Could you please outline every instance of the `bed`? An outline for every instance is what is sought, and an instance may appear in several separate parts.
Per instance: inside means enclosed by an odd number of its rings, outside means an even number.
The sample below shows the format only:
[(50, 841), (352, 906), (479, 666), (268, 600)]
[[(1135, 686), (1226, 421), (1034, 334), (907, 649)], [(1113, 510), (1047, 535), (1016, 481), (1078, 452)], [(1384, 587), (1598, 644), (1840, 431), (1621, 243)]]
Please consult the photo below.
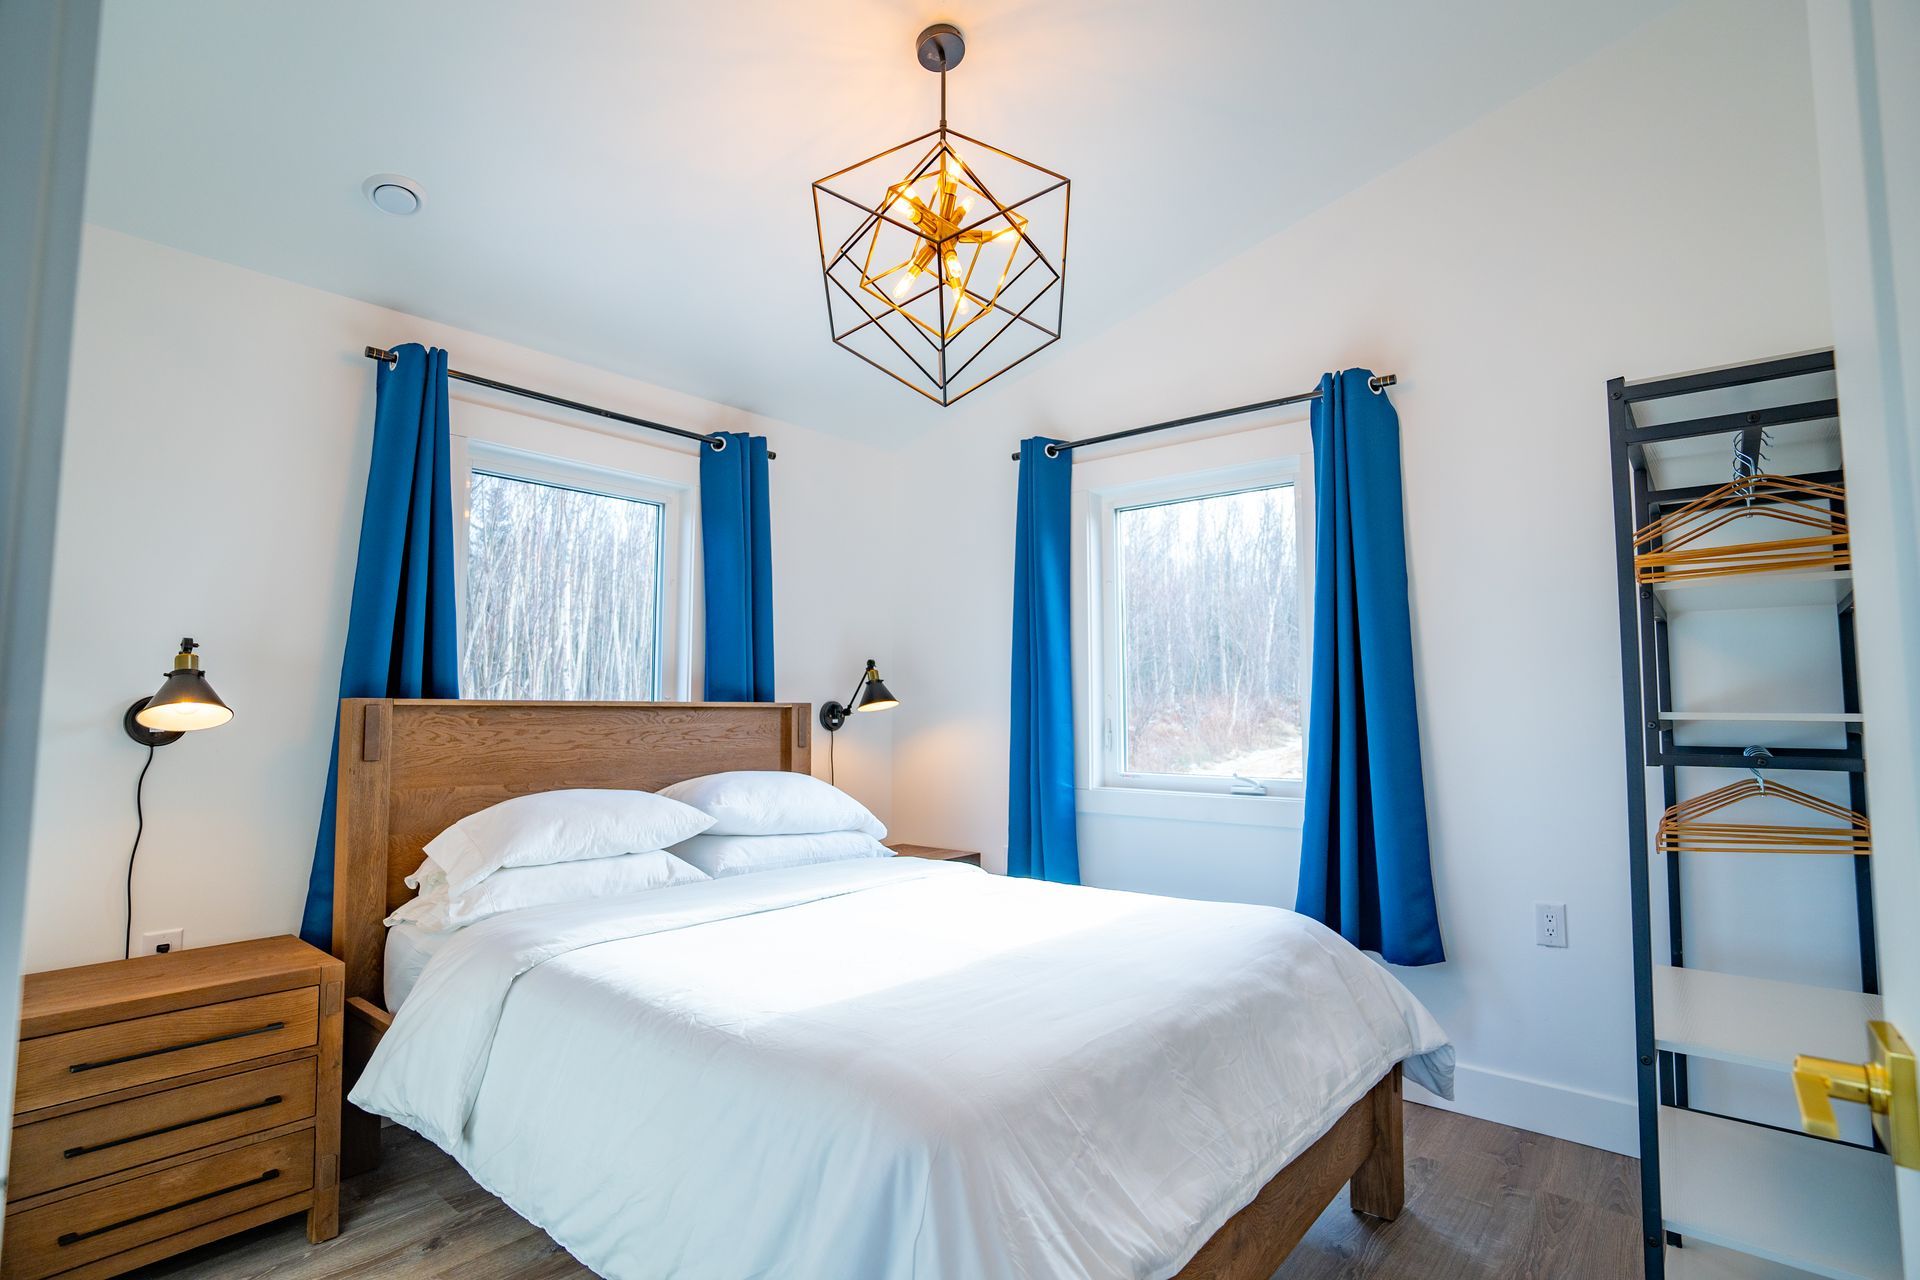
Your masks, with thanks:
[(347, 1173), (377, 1161), (381, 1114), (422, 1133), (588, 1265), (608, 1275), (910, 1277), (1127, 1276), (1150, 1280), (1266, 1280), (1345, 1183), (1355, 1211), (1390, 1220), (1402, 1203), (1401, 1071), (1446, 1092), (1452, 1053), (1434, 1021), (1386, 971), (1316, 924), (1283, 911), (1008, 880), (965, 866), (896, 858), (769, 871), (615, 899), (511, 912), (458, 932), (411, 965), (400, 1011), (385, 1008), (385, 915), (404, 900), (424, 844), (453, 821), (514, 795), (569, 786), (649, 789), (728, 769), (810, 770), (807, 704), (608, 704), (347, 700), (342, 703), (334, 941), (349, 983)]

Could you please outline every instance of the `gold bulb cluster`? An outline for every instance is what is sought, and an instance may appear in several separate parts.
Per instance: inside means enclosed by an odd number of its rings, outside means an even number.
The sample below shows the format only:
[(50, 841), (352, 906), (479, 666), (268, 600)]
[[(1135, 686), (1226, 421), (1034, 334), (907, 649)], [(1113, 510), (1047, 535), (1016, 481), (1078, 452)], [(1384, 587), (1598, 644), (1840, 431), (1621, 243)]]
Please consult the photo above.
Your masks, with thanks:
[[(860, 280), (862, 289), (913, 323), (944, 340), (953, 337), (992, 308), (1005, 286), (1027, 218), (992, 199), (952, 149), (943, 142), (915, 173), (888, 188), (874, 226)], [(933, 324), (910, 308), (933, 289), (915, 293), (916, 285), (932, 272), (938, 260), (938, 279), (950, 297), (944, 314)], [(915, 243), (908, 256), (876, 271), (875, 261), (885, 262), (883, 235), (891, 225), (911, 230)], [(998, 244), (1007, 250), (996, 271), (981, 264), (984, 251)], [(990, 211), (969, 227), (966, 219), (979, 201)]]

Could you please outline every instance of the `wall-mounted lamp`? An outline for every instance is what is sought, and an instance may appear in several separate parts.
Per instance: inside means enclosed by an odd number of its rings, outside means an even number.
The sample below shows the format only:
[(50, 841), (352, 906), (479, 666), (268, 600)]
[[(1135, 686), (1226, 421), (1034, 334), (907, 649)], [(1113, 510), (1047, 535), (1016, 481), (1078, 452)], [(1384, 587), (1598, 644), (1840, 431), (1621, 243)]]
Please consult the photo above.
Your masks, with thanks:
[(180, 649), (156, 694), (131, 703), (122, 720), (128, 736), (141, 745), (156, 747), (177, 741), (183, 733), (224, 725), (234, 714), (209, 685), (194, 650), (198, 647), (192, 637), (182, 638)]
[(181, 640), (181, 647), (156, 694), (134, 701), (123, 714), (123, 727), (128, 736), (150, 751), (135, 786), (136, 831), (129, 857), (126, 885), (125, 955), (131, 956), (134, 865), (144, 828), (143, 792), (145, 775), (152, 764), (155, 748), (176, 742), (184, 733), (221, 726), (233, 718), (233, 713), (207, 681), (196, 654), (197, 643), (190, 637)]
[(831, 700), (821, 707), (818, 717), (821, 726), (830, 734), (838, 731), (845, 723), (850, 712), (871, 712), (889, 709), (898, 705), (898, 700), (890, 691), (880, 677), (874, 660), (869, 659), (853, 694), (846, 705)]

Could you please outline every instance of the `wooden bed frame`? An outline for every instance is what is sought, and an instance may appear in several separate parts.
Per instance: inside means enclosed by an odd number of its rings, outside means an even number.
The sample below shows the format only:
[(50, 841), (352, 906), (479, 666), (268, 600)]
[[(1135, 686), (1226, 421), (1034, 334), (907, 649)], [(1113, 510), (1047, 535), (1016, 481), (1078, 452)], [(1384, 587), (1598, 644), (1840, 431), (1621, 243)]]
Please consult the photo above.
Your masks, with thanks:
[[(455, 821), (512, 796), (563, 788), (659, 789), (678, 781), (728, 769), (811, 772), (811, 706), (804, 703), (618, 703), (344, 699), (340, 719), (333, 951), (345, 964), (347, 1007), (345, 1057), (346, 1089), (350, 1090), (392, 1018), (384, 1006), (384, 916), (413, 896), (403, 880), (420, 865), (424, 844)], [(1404, 1201), (1401, 1074), (1396, 1066), (1206, 1242), (1175, 1280), (1267, 1280), (1347, 1182), (1353, 1210), (1390, 1221)], [(343, 1121), (342, 1175), (350, 1176), (379, 1164), (379, 1118), (346, 1106)]]

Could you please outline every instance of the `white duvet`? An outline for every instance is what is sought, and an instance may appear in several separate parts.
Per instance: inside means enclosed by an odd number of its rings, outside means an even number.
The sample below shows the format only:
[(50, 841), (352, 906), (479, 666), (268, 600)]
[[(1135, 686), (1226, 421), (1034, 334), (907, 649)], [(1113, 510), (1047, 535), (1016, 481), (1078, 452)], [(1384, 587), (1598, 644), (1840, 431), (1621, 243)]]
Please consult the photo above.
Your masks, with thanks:
[(684, 885), (617, 900), (517, 911), (468, 927), (435, 954), (352, 1094), (353, 1103), (417, 1130), (455, 1156), (477, 1180), (603, 1275), (624, 1277), (988, 1280), (1173, 1276), (1214, 1231), (1398, 1061), (1426, 1087), (1451, 1095), (1452, 1051), (1430, 1014), (1385, 970), (1316, 922), (1273, 908), (1187, 901), (997, 877), (960, 865), (899, 859), (826, 864)]

